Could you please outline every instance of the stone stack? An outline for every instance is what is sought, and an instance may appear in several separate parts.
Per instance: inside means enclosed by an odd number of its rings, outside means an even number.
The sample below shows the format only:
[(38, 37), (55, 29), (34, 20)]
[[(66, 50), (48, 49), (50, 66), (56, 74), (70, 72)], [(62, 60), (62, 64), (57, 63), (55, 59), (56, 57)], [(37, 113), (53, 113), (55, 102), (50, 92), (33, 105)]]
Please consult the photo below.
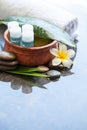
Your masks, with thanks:
[(17, 62), (15, 54), (11, 53), (12, 52), (1, 51), (0, 54), (0, 69), (1, 71), (12, 70), (16, 68), (18, 63), (18, 60)]

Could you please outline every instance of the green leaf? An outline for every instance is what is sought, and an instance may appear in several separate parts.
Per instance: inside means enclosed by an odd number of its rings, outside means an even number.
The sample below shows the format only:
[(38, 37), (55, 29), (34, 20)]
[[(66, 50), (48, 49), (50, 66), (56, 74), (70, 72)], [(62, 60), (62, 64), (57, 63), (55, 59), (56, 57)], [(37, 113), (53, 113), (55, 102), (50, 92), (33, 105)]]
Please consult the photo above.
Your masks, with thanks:
[(24, 72), (28, 73), (33, 72), (45, 72), (49, 70), (49, 68), (45, 66), (32, 67), (28, 67), (19, 65), (15, 70), (15, 71), (20, 72)]
[(47, 75), (39, 73), (32, 72), (32, 73), (21, 72), (15, 71), (6, 71), (9, 73), (20, 75), (30, 76), (43, 77), (49, 77)]
[(6, 71), (6, 72), (19, 75), (31, 76), (42, 77), (49, 77), (45, 74), (44, 74), (36, 72), (37, 71), (39, 71), (39, 68), (35, 67), (37, 68), (33, 67), (35, 68), (31, 67), (19, 66), (14, 70), (12, 70)]
[(57, 26), (54, 25), (48, 22), (41, 19), (36, 18), (32, 17), (25, 17), (17, 16), (19, 17), (13, 16), (11, 17), (7, 17), (9, 18), (2, 20), (4, 21), (0, 21), (0, 23), (6, 24), (11, 21), (18, 21), (20, 25), (22, 25), (26, 23), (32, 24), (34, 26), (34, 30), (35, 36), (42, 38), (46, 38), (44, 39), (48, 38), (54, 40), (56, 40), (60, 42), (64, 43), (69, 46), (72, 47), (76, 47), (76, 46), (72, 39), (69, 35), (68, 33), (67, 33), (63, 30)]
[(20, 72), (28, 72), (26, 73), (31, 72), (35, 72), (40, 70), (36, 67), (29, 67), (21, 66), (22, 65), (18, 66), (15, 70), (15, 71)]

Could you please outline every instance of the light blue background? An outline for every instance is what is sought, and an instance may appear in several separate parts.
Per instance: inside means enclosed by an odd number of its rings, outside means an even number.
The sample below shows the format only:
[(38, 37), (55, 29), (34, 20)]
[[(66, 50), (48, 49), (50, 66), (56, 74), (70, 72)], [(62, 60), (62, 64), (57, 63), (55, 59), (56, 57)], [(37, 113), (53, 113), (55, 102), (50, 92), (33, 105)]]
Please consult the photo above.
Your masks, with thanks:
[(75, 59), (73, 68), (72, 69), (73, 74), (68, 76), (61, 77), (59, 81), (54, 82), (50, 82), (44, 85), (47, 89), (43, 89), (39, 87), (35, 87), (36, 85), (28, 90), (31, 92), (32, 90), (32, 93), (28, 94), (23, 93), (21, 85), (20, 86), (21, 88), (17, 90), (12, 89), (11, 86), (11, 82), (0, 81), (0, 130), (87, 130), (87, 53), (87, 9), (85, 8), (87, 3), (83, 4), (79, 4), (79, 2), (74, 3), (70, 3), (65, 5), (65, 8), (75, 14), (76, 14), (79, 20), (78, 35), (78, 39), (79, 39), (77, 55)]

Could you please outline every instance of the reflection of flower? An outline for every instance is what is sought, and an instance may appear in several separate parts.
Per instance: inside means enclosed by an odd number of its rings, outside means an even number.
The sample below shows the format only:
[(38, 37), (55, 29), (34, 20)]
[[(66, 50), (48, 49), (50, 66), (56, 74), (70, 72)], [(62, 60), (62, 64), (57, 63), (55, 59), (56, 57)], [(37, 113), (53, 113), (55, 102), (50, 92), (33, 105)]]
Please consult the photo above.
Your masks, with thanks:
[(75, 51), (71, 49), (67, 49), (67, 46), (63, 44), (59, 44), (59, 48), (58, 49), (54, 48), (53, 47), (50, 51), (52, 55), (53, 54), (55, 57), (52, 61), (52, 65), (55, 66), (56, 66), (62, 63), (64, 67), (70, 68), (73, 62), (71, 58), (73, 58), (75, 55)]

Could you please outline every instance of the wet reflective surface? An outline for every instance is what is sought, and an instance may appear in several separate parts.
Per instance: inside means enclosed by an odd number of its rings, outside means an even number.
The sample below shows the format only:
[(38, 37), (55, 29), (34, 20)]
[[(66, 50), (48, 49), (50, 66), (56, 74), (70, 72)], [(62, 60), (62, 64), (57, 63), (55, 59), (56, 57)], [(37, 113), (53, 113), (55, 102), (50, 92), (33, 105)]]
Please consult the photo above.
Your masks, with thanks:
[[(76, 14), (79, 19), (79, 26), (78, 31), (79, 37), (78, 50), (77, 55), (75, 59), (73, 69), (72, 67), (71, 73), (63, 74), (59, 80), (55, 81), (50, 81), (49, 79), (24, 77), (19, 76), (15, 76), (8, 74), (0, 72), (0, 130), (87, 130), (87, 62), (86, 58), (87, 46), (87, 16), (87, 12), (83, 6), (78, 6), (78, 4), (72, 5), (74, 6), (67, 7), (71, 12), (76, 13)], [(0, 39), (0, 43), (3, 43), (3, 39), (1, 35)], [(0, 33), (2, 27), (0, 25)]]

